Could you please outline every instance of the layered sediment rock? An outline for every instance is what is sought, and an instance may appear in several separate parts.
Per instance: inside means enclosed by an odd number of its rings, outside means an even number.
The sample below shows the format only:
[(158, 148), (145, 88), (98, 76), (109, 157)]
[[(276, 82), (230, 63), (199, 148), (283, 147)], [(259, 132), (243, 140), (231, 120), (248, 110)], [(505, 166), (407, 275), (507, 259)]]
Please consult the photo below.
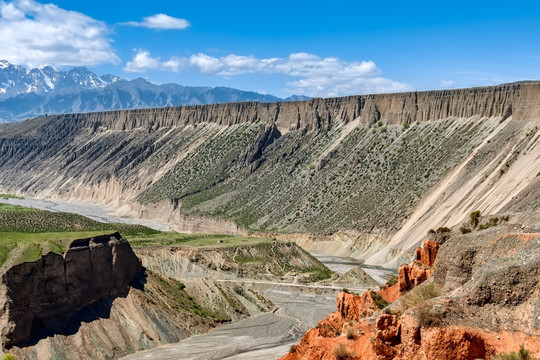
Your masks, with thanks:
[(120, 131), (138, 128), (146, 128), (152, 131), (162, 127), (193, 125), (208, 123), (227, 126), (252, 122), (257, 120), (269, 123), (274, 123), (283, 131), (303, 129), (312, 130), (334, 121), (343, 121), (348, 122), (358, 118), (362, 124), (372, 124), (382, 119), (389, 124), (401, 124), (457, 117), (467, 118), (472, 116), (489, 117), (507, 117), (512, 116), (514, 120), (540, 119), (540, 105), (537, 100), (540, 93), (540, 83), (532, 82), (500, 85), (500, 86), (465, 89), (354, 96), (324, 99), (316, 98), (307, 101), (271, 103), (250, 102), (129, 110), (60, 115), (53, 118), (57, 122), (70, 126), (91, 126), (97, 128)]
[(63, 256), (51, 252), (34, 262), (20, 264), (12, 267), (1, 277), (4, 290), (3, 305), (3, 321), (7, 324), (2, 333), (3, 343), (7, 348), (30, 339), (34, 332), (63, 328), (74, 313), (104, 298), (113, 298), (126, 293), (130, 284), (142, 269), (128, 242), (117, 233), (116, 234), (74, 241)]

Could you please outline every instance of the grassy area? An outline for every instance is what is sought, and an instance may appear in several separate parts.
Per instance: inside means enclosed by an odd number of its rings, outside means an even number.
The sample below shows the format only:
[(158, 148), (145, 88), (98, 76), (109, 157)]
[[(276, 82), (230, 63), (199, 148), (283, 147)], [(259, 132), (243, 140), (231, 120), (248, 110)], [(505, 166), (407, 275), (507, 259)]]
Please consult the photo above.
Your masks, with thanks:
[(63, 253), (74, 239), (78, 239), (92, 237), (109, 233), (112, 231), (83, 231), (79, 232), (60, 232), (40, 233), (8, 232), (0, 232), (0, 265), (4, 264), (12, 253), (16, 258), (14, 264), (27, 261), (34, 261), (39, 259), (41, 255), (50, 251), (57, 253)]
[(77, 214), (67, 213), (53, 212), (14, 205), (0, 203), (0, 232), (42, 233), (55, 232), (105, 231), (120, 231), (124, 236), (135, 235), (148, 235), (157, 234), (161, 232), (140, 225), (106, 223), (102, 223)]
[(76, 214), (52, 212), (14, 205), (0, 203), (0, 265), (4, 264), (12, 256), (12, 265), (27, 261), (34, 261), (40, 258), (42, 254), (50, 252), (63, 253), (73, 240), (97, 236), (118, 231), (127, 237), (134, 236), (150, 236), (161, 232), (139, 225), (103, 223)]
[(102, 223), (77, 214), (53, 212), (14, 205), (0, 203), (0, 267), (13, 255), (14, 264), (26, 261), (34, 261), (47, 252), (63, 253), (73, 240), (97, 236), (118, 231), (127, 239), (133, 247), (168, 246), (219, 247), (246, 245), (251, 245), (270, 241), (270, 238), (237, 237), (228, 235), (210, 234), (186, 234), (162, 232), (139, 225), (111, 223)]
[(0, 198), (5, 200), (12, 199), (24, 199), (24, 197), (19, 196), (11, 194), (0, 194)]
[(237, 246), (240, 245), (251, 245), (270, 241), (270, 238), (264, 238), (244, 237), (216, 234), (192, 234), (170, 233), (162, 233), (155, 234), (146, 234), (126, 236), (133, 247), (171, 246), (211, 247)]

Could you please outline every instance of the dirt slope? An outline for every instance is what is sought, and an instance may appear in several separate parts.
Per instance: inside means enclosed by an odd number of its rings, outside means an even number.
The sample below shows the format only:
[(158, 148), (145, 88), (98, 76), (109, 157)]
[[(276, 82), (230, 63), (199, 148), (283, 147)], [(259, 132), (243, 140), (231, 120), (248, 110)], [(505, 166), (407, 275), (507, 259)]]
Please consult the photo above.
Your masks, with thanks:
[[(329, 252), (353, 254), (371, 263), (397, 265), (409, 257), (428, 228), (460, 223), (463, 215), (477, 209), (485, 213), (538, 210), (540, 195), (539, 158), (540, 82), (471, 89), (359, 96), (273, 104), (245, 103), (68, 115), (50, 117), (5, 127), (0, 133), (0, 187), (2, 191), (34, 196), (106, 203), (121, 211), (176, 224), (180, 230), (237, 233), (256, 231), (317, 235), (315, 241), (325, 240)], [(331, 233), (341, 238), (337, 244)], [(305, 247), (317, 247), (305, 241)]]

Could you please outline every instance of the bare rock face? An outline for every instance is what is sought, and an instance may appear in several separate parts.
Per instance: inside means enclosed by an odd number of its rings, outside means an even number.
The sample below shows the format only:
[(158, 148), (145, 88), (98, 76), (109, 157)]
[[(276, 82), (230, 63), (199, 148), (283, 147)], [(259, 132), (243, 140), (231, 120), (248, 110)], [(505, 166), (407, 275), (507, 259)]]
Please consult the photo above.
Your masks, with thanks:
[(76, 312), (102, 299), (117, 297), (126, 293), (131, 283), (142, 268), (128, 243), (119, 233), (92, 238), (77, 240), (72, 243), (69, 250), (62, 256), (51, 252), (34, 262), (17, 265), (8, 270), (2, 277), (2, 282), (6, 289), (6, 298), (3, 307), (7, 324), (2, 333), (3, 345), (8, 348), (28, 340), (37, 332), (61, 329)]
[(399, 285), (399, 291), (403, 293), (422, 283), (430, 277), (433, 272), (433, 268), (440, 244), (438, 242), (427, 239), (425, 239), (422, 247), (417, 248), (416, 253), (416, 258), (412, 265), (404, 264), (398, 269)]

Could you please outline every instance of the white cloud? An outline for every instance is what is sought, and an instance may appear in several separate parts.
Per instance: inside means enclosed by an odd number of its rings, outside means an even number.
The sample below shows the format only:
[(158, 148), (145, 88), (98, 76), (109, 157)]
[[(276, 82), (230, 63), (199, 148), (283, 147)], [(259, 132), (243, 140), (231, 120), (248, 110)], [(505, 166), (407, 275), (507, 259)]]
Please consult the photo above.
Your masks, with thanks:
[(443, 88), (447, 88), (452, 87), (455, 83), (455, 81), (453, 80), (442, 80), (440, 84), (440, 87)]
[(143, 72), (150, 70), (172, 71), (176, 72), (193, 70), (203, 74), (212, 74), (224, 76), (230, 76), (250, 73), (279, 74), (294, 78), (285, 84), (290, 93), (300, 93), (311, 96), (338, 96), (352, 94), (374, 93), (412, 90), (412, 88), (407, 84), (383, 78), (380, 71), (373, 61), (357, 61), (349, 62), (333, 57), (322, 58), (316, 55), (307, 53), (292, 53), (286, 58), (266, 58), (262, 59), (251, 56), (243, 56), (232, 54), (221, 57), (214, 57), (201, 53), (186, 57), (172, 57), (166, 61), (151, 57), (148, 51), (138, 50), (132, 61), (128, 62), (124, 70), (135, 72)]
[(140, 50), (134, 57), (132, 61), (126, 64), (125, 71), (134, 72), (144, 72), (147, 70), (153, 70), (162, 68), (163, 64), (157, 59), (151, 58), (149, 52), (144, 50)]
[(154, 29), (159, 29), (163, 30), (170, 29), (181, 30), (185, 29), (191, 25), (187, 20), (179, 18), (175, 18), (165, 14), (157, 14), (144, 18), (142, 22), (137, 22), (133, 21), (122, 23), (125, 25), (143, 27)]
[(0, 0), (0, 57), (16, 64), (23, 64), (31, 67), (49, 65), (63, 66), (94, 65), (106, 63), (116, 63), (120, 61), (111, 46), (111, 39), (107, 37), (109, 31), (105, 23), (78, 12), (63, 9), (53, 4), (42, 4), (32, 0), (16, 0), (9, 2)]

